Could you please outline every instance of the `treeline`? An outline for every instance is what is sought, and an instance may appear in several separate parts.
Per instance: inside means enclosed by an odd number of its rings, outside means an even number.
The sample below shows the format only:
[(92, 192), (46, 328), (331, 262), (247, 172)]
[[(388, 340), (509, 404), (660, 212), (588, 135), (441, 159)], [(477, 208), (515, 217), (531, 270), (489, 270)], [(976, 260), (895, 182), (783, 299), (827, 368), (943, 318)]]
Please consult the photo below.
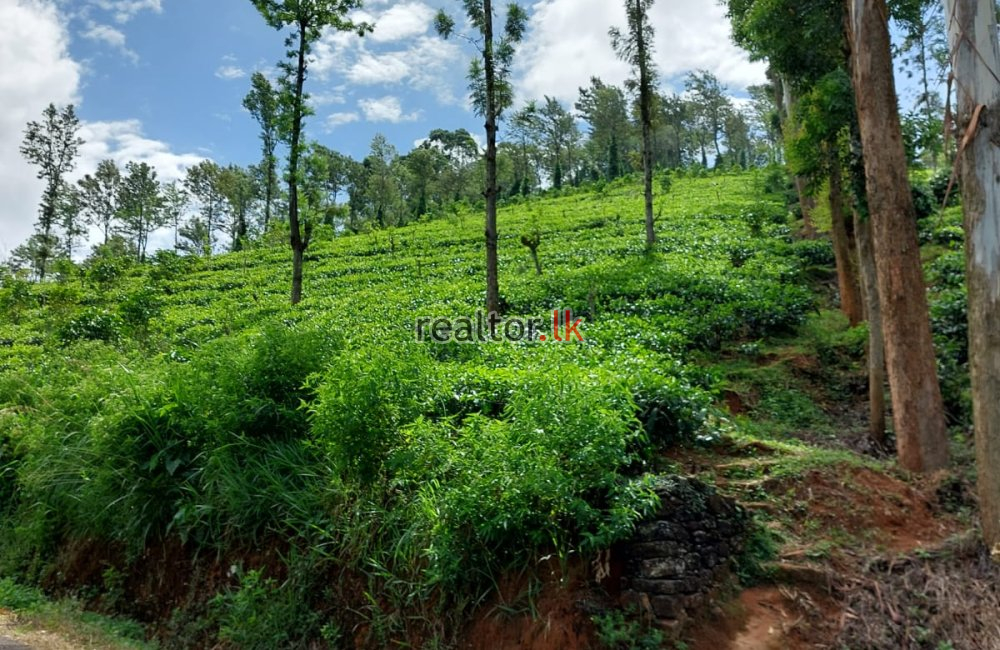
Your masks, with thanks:
[[(288, 191), (278, 162), (279, 132), (278, 91), (263, 74), (256, 73), (244, 105), (259, 123), (263, 156), (260, 164), (222, 166), (209, 159), (187, 169), (184, 179), (164, 183), (146, 162), (101, 161), (95, 171), (72, 183), (65, 179), (75, 168), (81, 143), (74, 107), (47, 107), (42, 121), (28, 124), (22, 151), (47, 183), (34, 236), (14, 251), (8, 266), (40, 280), (75, 257), (93, 240), (96, 254), (128, 256), (144, 262), (153, 233), (160, 233), (158, 244), (181, 254), (205, 255), (241, 249), (287, 218)], [(303, 144), (298, 186), (299, 207), (307, 221), (342, 234), (398, 226), (429, 215), (447, 214), (463, 205), (482, 204), (485, 164), (480, 145), (468, 130), (435, 129), (413, 150), (402, 154), (380, 133), (373, 138), (368, 154), (359, 161), (315, 140)], [(505, 139), (497, 147), (497, 179), (501, 200), (624, 177), (642, 170), (641, 141), (634, 104), (626, 89), (594, 77), (571, 107), (551, 97), (529, 102), (509, 116)], [(658, 170), (686, 167), (747, 168), (781, 161), (782, 153), (773, 87), (750, 87), (751, 99), (742, 106), (734, 103), (727, 87), (708, 71), (696, 71), (687, 75), (684, 94), (657, 93), (654, 100), (653, 161)]]

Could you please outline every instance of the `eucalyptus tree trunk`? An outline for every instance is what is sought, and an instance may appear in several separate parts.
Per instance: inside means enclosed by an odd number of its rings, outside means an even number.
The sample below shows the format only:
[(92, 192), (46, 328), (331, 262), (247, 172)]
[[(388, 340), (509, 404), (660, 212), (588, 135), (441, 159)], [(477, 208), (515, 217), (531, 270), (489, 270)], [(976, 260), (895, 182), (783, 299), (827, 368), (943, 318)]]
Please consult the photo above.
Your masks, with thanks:
[[(641, 22), (636, 35), (639, 81), (640, 103), (640, 116), (642, 124), (642, 153), (644, 180), (644, 198), (646, 243), (647, 247), (652, 247), (656, 241), (655, 225), (653, 211), (653, 151), (652, 128), (653, 96), (654, 90), (651, 77), (649, 48), (650, 44), (646, 42), (646, 35)], [(635, 0), (637, 14), (644, 21), (648, 21), (648, 17), (640, 7), (641, 0)]]
[(969, 311), (969, 350), (981, 519), (984, 537), (994, 556), (1000, 555), (1000, 182), (1000, 79), (1000, 58), (994, 2), (982, 0), (944, 0), (958, 99), (957, 123), (963, 137), (959, 159), (961, 171), (966, 238), (966, 261)]
[(853, 255), (844, 203), (843, 175), (837, 151), (835, 147), (830, 151), (829, 202), (831, 213), (831, 236), (833, 243), (842, 311), (847, 317), (852, 328), (863, 321), (863, 306), (856, 265)]
[(915, 216), (907, 173), (907, 161), (903, 144), (895, 90), (888, 24), (888, 12), (885, 0), (846, 0), (848, 11), (848, 32), (851, 48), (853, 84), (864, 157), (869, 211), (871, 215), (888, 375), (893, 407), (893, 419), (900, 465), (912, 471), (934, 471), (948, 464), (948, 438), (930, 328), (926, 290), (921, 263)]
[(869, 332), (869, 339), (867, 349), (867, 357), (869, 392), (869, 431), (872, 442), (882, 448), (886, 441), (885, 358), (884, 341), (882, 331), (881, 307), (878, 294), (878, 286), (871, 219), (863, 218), (855, 212), (854, 216), (861, 283)]
[(290, 303), (296, 306), (302, 298), (303, 264), (304, 253), (308, 245), (308, 237), (304, 238), (300, 226), (298, 195), (298, 170), (300, 155), (300, 147), (304, 108), (304, 80), (305, 82), (307, 39), (306, 32), (308, 25), (302, 22), (298, 26), (299, 38), (295, 79), (288, 174), (289, 196), (288, 204), (290, 232), (290, 243), (293, 253), (293, 271)]
[(486, 156), (486, 186), (485, 190), (486, 208), (486, 224), (485, 228), (487, 280), (486, 305), (486, 313), (500, 313), (500, 304), (498, 270), (497, 189), (497, 123), (498, 105), (496, 89), (496, 75), (494, 55), (492, 0), (484, 0), (484, 72), (486, 89), (485, 126), (487, 139)]

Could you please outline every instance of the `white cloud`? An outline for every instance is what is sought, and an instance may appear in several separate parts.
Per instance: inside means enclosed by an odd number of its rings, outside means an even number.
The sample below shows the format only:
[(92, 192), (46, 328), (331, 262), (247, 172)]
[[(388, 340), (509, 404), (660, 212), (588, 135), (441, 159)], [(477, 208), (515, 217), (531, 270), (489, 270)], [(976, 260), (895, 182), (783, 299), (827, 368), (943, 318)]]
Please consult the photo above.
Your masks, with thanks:
[(462, 103), (454, 94), (455, 69), (464, 69), (465, 57), (458, 43), (427, 34), (433, 15), (433, 9), (419, 2), (405, 2), (380, 13), (360, 13), (355, 18), (376, 22), (375, 33), (363, 38), (351, 33), (328, 30), (316, 45), (311, 68), (321, 81), (337, 74), (354, 86), (379, 85), (404, 85), (416, 90), (432, 92), (440, 103), (449, 104)]
[(162, 13), (162, 7), (161, 0), (93, 0), (94, 5), (106, 11), (112, 12), (116, 21), (123, 24), (128, 22), (136, 15), (142, 11), (149, 10), (155, 13)]
[(372, 54), (368, 52), (362, 52), (354, 63), (346, 72), (346, 77), (351, 83), (361, 85), (387, 84), (401, 82), (409, 76), (412, 68), (407, 60), (407, 52), (393, 52), (382, 54)]
[(430, 27), (436, 13), (434, 9), (421, 2), (408, 1), (397, 4), (374, 18), (375, 27), (369, 38), (376, 42), (394, 42), (425, 34)]
[[(540, 0), (535, 5), (529, 33), (518, 54), (519, 94), (528, 99), (549, 95), (567, 102), (575, 101), (580, 87), (588, 86), (590, 76), (599, 76), (606, 82), (620, 84), (629, 76), (628, 66), (617, 59), (611, 47), (608, 32), (609, 25), (626, 26), (625, 14), (621, 3), (608, 0)], [(656, 29), (655, 60), (663, 81), (696, 69), (708, 69), (734, 89), (765, 81), (765, 65), (750, 62), (747, 54), (731, 43), (729, 26), (724, 7), (714, 0), (691, 0), (687, 2), (661, 2), (653, 5), (649, 19)]]
[(132, 50), (127, 47), (125, 34), (121, 31), (109, 25), (96, 23), (92, 21), (88, 21), (87, 29), (81, 35), (86, 39), (104, 43), (119, 51), (134, 64), (138, 62), (138, 55)]
[(228, 80), (234, 80), (246, 77), (247, 72), (238, 66), (232, 65), (222, 65), (215, 71), (215, 76), (221, 79)]
[(392, 96), (386, 96), (378, 99), (365, 99), (359, 100), (358, 104), (368, 122), (384, 122), (397, 123), (418, 120), (419, 112), (404, 114), (399, 98)]
[(359, 114), (355, 112), (338, 112), (328, 116), (326, 120), (326, 126), (328, 132), (340, 126), (359, 121), (361, 119)]
[(68, 32), (52, 2), (34, 0), (0, 1), (0, 60), (18, 63), (0, 66), (0, 95), (3, 99), (3, 109), (0, 113), (0, 196), (4, 197), (0, 212), (0, 258), (6, 257), (10, 250), (25, 240), (32, 231), (42, 190), (42, 183), (36, 177), (35, 169), (27, 164), (20, 155), (19, 148), (27, 121), (39, 119), (44, 108), (52, 101), (58, 105), (77, 101), (81, 70), (79, 65), (68, 56)]
[(167, 143), (146, 137), (138, 120), (120, 120), (122, 121), (88, 122), (83, 124), (80, 133), (85, 142), (80, 151), (80, 162), (74, 176), (81, 176), (94, 171), (101, 160), (112, 159), (123, 167), (128, 161), (145, 162), (157, 170), (159, 180), (166, 182), (183, 178), (188, 167), (195, 165), (206, 158), (197, 154), (177, 154), (172, 151)]

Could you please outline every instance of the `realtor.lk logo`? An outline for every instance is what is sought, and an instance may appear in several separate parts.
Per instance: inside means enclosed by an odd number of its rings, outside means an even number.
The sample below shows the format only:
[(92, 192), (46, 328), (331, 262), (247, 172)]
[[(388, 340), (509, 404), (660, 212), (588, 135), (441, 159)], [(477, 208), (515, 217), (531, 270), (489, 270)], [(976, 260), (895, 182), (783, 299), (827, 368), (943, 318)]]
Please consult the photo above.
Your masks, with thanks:
[(491, 343), (507, 341), (512, 342), (584, 342), (584, 337), (581, 331), (582, 319), (574, 319), (570, 309), (553, 310), (551, 320), (526, 317), (504, 317), (492, 312), (488, 314), (478, 310), (473, 317), (422, 317), (415, 320), (415, 334), (417, 342), (450, 343)]

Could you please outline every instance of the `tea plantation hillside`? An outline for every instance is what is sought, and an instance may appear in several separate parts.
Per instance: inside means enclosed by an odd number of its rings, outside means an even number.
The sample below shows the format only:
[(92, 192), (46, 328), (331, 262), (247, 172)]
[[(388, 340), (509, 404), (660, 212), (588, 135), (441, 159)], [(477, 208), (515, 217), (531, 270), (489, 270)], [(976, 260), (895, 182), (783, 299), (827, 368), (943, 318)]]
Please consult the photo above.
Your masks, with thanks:
[[(509, 204), (501, 209), (500, 280), (507, 315), (551, 320), (552, 311), (570, 309), (581, 322), (582, 342), (422, 343), (414, 339), (418, 319), (474, 317), (483, 302), (482, 217), (465, 210), (390, 231), (318, 239), (307, 254), (304, 302), (288, 307), (289, 253), (279, 232), (255, 249), (203, 259), (159, 253), (144, 267), (105, 257), (39, 286), (6, 277), (0, 295), (0, 574), (148, 622), (166, 647), (449, 647), (459, 642), (465, 621), (496, 594), (503, 577), (535, 567), (543, 556), (571, 564), (628, 537), (637, 521), (655, 507), (654, 476), (683, 470), (686, 461), (663, 457), (665, 450), (703, 446), (763, 425), (734, 421), (721, 398), (761, 380), (752, 360), (774, 337), (793, 337), (823, 302), (809, 283), (816, 269), (832, 263), (829, 242), (793, 242), (785, 204), (764, 192), (764, 172), (675, 179), (658, 200), (657, 250), (644, 249), (641, 188), (630, 181)], [(833, 462), (869, 468), (876, 460), (847, 459), (846, 452), (809, 448), (787, 436), (768, 448), (787, 452), (790, 473)], [(771, 405), (782, 423), (824, 415), (801, 390), (786, 388)], [(823, 335), (834, 362), (856, 369), (863, 331)], [(541, 276), (520, 239), (538, 232)], [(718, 351), (741, 348), (745, 359), (734, 363)]]

